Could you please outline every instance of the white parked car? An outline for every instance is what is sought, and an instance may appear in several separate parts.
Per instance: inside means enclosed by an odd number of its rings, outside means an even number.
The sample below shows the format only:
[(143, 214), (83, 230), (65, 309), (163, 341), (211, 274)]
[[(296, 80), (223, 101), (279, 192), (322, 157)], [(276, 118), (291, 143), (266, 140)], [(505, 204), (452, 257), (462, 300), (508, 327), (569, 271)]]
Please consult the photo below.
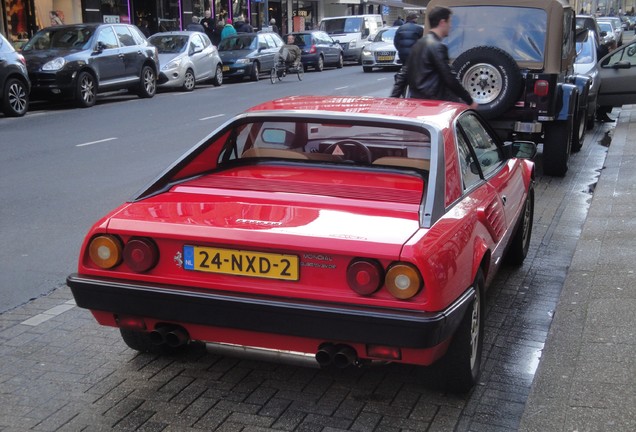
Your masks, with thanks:
[(373, 37), (373, 39), (369, 38), (370, 42), (363, 48), (361, 60), (364, 72), (371, 72), (374, 68), (399, 68), (402, 64), (394, 44), (394, 37), (398, 26), (381, 28)]
[(216, 86), (221, 86), (223, 78), (222, 62), (216, 47), (211, 42), (207, 35), (201, 32), (183, 31), (156, 33), (149, 38), (150, 43), (157, 47), (159, 54), (160, 71), (157, 84), (161, 87), (180, 88), (186, 91), (192, 91), (198, 82), (210, 81)]

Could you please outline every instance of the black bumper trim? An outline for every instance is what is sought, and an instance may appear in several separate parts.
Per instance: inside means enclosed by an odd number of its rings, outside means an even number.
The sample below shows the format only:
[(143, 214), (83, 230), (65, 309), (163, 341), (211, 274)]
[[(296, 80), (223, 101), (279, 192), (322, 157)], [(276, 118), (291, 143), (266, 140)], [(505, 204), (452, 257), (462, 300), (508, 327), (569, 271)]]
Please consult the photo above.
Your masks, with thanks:
[(87, 277), (72, 274), (66, 280), (73, 293), (77, 306), (92, 310), (154, 318), (162, 321), (188, 323), (329, 340), (344, 341), (414, 348), (429, 348), (441, 343), (453, 334), (464, 316), (475, 295), (474, 288), (470, 288), (454, 303), (443, 311), (433, 313), (337, 304), (332, 304), (281, 298), (261, 297), (184, 287), (163, 286), (154, 284), (131, 283), (118, 280)]

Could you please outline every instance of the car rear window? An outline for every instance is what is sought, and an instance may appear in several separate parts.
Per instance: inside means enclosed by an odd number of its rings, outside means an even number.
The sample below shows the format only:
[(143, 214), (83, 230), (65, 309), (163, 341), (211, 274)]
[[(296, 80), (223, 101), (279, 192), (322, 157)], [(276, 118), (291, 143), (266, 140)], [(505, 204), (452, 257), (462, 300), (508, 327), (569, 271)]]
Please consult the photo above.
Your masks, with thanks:
[(238, 127), (229, 135), (218, 161), (219, 166), (239, 160), (251, 162), (255, 160), (292, 160), (302, 162), (340, 164), (349, 166), (356, 165), (418, 169), (428, 171), (430, 158), (430, 136), (423, 130), (409, 130), (386, 126), (339, 123), (320, 123), (287, 121), (283, 122), (265, 121), (266, 122), (247, 123)]
[(510, 54), (516, 61), (543, 62), (546, 42), (547, 14), (544, 9), (500, 6), (454, 6), (449, 37), (445, 40), (449, 49), (449, 56), (453, 59), (466, 50), (479, 46), (492, 46), (500, 48)]
[(320, 30), (324, 31), (329, 34), (357, 33), (361, 32), (362, 26), (362, 18), (358, 17), (353, 17), (349, 18), (326, 19), (321, 22), (320, 26)]

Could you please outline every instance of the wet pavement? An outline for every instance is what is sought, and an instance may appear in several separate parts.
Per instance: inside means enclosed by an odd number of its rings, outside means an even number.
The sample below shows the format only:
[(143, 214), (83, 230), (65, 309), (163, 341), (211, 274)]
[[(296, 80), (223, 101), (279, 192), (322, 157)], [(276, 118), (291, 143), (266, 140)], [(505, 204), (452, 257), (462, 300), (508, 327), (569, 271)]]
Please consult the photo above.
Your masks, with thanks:
[[(263, 431), (284, 430), (307, 431), (514, 431), (522, 426), (528, 430), (558, 430), (533, 422), (545, 408), (542, 386), (532, 385), (563, 289), (573, 272), (569, 271), (593, 197), (602, 192), (596, 185), (608, 152), (606, 133), (614, 133), (614, 124), (604, 124), (587, 134), (582, 151), (571, 158), (570, 169), (565, 178), (542, 177), (540, 167), (536, 186), (535, 213), (531, 247), (523, 267), (502, 269), (488, 291), (483, 373), (479, 384), (471, 393), (461, 396), (445, 394), (437, 388), (433, 371), (402, 365), (383, 365), (365, 369), (321, 370), (212, 355), (198, 347), (178, 356), (157, 356), (137, 353), (127, 348), (116, 329), (98, 326), (88, 311), (75, 307), (69, 289), (62, 284), (49, 295), (0, 315), (0, 431), (97, 431), (101, 430), (180, 431)], [(609, 199), (613, 191), (602, 188), (603, 200)], [(558, 393), (547, 391), (549, 397), (561, 397)]]

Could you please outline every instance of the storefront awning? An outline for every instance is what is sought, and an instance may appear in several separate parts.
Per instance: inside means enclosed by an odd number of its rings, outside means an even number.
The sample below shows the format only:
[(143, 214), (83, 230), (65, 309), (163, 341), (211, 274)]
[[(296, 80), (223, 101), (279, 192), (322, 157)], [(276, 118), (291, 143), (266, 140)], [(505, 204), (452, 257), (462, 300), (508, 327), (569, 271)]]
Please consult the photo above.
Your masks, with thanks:
[(403, 2), (399, 0), (368, 0), (367, 3), (372, 4), (381, 5), (398, 8), (410, 10), (417, 10), (419, 11), (426, 10), (426, 6), (412, 4)]

